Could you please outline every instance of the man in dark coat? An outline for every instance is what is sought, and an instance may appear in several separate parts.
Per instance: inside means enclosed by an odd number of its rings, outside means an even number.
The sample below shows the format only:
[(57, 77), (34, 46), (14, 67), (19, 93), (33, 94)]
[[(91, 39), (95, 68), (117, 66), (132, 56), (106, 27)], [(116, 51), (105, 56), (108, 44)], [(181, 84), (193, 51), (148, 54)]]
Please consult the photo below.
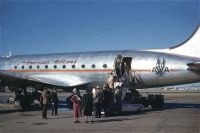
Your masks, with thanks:
[(88, 123), (88, 117), (89, 115), (93, 124), (92, 110), (93, 112), (93, 96), (91, 92), (92, 91), (86, 90), (86, 94), (83, 95), (82, 102), (82, 108), (84, 115), (86, 118), (86, 123)]
[(52, 115), (57, 115), (58, 103), (59, 102), (56, 90), (53, 90), (51, 99), (52, 101)]
[(102, 107), (104, 96), (102, 89), (98, 86), (95, 88), (97, 89), (96, 94), (94, 100), (95, 113), (95, 117), (97, 118), (101, 118), (101, 113)]

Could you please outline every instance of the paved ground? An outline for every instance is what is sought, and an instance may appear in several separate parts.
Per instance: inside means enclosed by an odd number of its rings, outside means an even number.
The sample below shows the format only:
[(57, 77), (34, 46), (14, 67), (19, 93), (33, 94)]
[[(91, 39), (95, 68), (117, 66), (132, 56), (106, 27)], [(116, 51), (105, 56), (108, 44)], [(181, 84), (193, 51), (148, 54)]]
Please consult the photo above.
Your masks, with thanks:
[(41, 112), (39, 111), (22, 112), (8, 113), (0, 114), (0, 133), (56, 133), (54, 132), (61, 133), (107, 133), (200, 133), (200, 93), (193, 93), (191, 98), (192, 100), (186, 97), (186, 94), (182, 95), (177, 93), (177, 96), (168, 94), (165, 106), (163, 110), (155, 111), (150, 110), (152, 109), (147, 109), (142, 112), (138, 113), (127, 114), (122, 116), (109, 117), (105, 118), (105, 117), (98, 119), (93, 119), (95, 120), (94, 124), (90, 123), (86, 124), (83, 117), (80, 119), (81, 123), (75, 125), (73, 122), (72, 111), (61, 111), (58, 116), (51, 116), (49, 110), (48, 118), (47, 120), (41, 119)]

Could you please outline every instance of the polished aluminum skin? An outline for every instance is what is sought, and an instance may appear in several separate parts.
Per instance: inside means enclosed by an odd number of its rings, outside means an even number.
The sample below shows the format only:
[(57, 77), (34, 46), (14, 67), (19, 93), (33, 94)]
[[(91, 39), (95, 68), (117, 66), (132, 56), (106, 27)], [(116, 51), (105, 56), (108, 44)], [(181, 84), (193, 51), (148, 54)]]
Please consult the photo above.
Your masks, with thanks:
[(136, 84), (132, 87), (136, 89), (140, 88), (140, 89), (152, 87), (158, 87), (191, 83), (200, 82), (200, 23), (198, 26), (194, 33), (184, 42), (176, 46), (165, 49), (136, 50), (103, 51), (89, 52), (63, 53), (59, 54), (27, 55), (4, 57), (0, 57), (0, 85), (5, 85), (23, 87), (30, 86), (40, 86), (69, 87), (83, 85), (95, 86), (104, 84), (108, 76), (108, 74), (114, 71), (114, 61), (118, 54), (124, 57), (132, 57), (131, 68), (131, 72)]
[[(17, 80), (23, 82), (32, 81), (36, 84), (40, 84), (43, 83), (47, 85), (61, 86), (64, 87), (81, 85), (88, 84), (94, 86), (98, 84), (103, 84), (108, 76), (108, 74), (114, 70), (113, 64), (116, 56), (120, 54), (124, 57), (132, 57), (132, 75), (136, 77), (137, 81), (136, 89), (138, 88), (143, 89), (141, 88), (157, 87), (182, 84), (198, 82), (200, 81), (200, 76), (198, 71), (192, 71), (188, 65), (190, 63), (200, 62), (200, 58), (194, 58), (183, 56), (147, 51), (143, 51), (127, 50), (125, 51), (108, 51), (86, 52), (69, 53), (55, 54), (33, 55), (19, 56), (15, 56), (0, 58), (0, 83), (8, 84), (12, 84), (12, 80)], [(45, 68), (46, 65), (49, 68)]]

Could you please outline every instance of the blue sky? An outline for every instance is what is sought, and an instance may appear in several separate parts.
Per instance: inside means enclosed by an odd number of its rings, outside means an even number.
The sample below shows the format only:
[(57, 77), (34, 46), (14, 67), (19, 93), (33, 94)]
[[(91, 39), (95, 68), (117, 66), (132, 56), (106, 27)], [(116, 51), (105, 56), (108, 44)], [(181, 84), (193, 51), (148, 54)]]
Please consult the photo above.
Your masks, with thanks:
[(199, 0), (155, 0), (143, 1), (129, 0), (119, 1), (121, 0), (100, 1), (74, 0), (76, 1), (62, 0), (26, 0), (1, 0), (0, 5), (0, 34), (0, 56), (7, 55), (10, 49), (14, 55), (29, 54), (74, 52), (85, 51), (118, 50), (158, 48), (164, 48), (173, 46), (183, 41), (192, 34), (194, 30), (200, 22), (200, 4)]

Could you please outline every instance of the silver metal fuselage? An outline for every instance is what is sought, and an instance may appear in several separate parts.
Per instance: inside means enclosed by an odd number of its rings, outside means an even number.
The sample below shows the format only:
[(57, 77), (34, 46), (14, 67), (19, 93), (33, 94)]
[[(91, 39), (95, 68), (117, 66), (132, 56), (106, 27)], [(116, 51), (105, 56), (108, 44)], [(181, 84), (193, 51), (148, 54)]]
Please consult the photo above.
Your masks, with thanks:
[[(132, 75), (135, 75), (138, 80), (138, 84), (134, 88), (146, 88), (167, 86), (171, 85), (175, 85), (198, 82), (200, 81), (200, 76), (198, 72), (194, 72), (188, 69), (188, 63), (199, 62), (200, 60), (199, 58), (194, 58), (183, 56), (169, 54), (156, 52), (144, 51), (127, 50), (125, 51), (107, 51), (85, 52), (54, 54), (35, 55), (15, 56), (0, 58), (0, 84), (4, 82), (4, 78), (1, 75), (6, 75), (8, 74), (10, 78), (14, 77), (15, 78), (23, 79), (40, 83), (44, 83), (57, 86), (61, 86), (65, 87), (72, 86), (88, 84), (93, 85), (105, 83), (106, 78), (108, 77), (108, 73), (112, 72), (114, 69), (113, 63), (116, 56), (120, 54), (124, 57), (132, 57), (132, 62), (131, 67)], [(6, 83), (12, 84), (7, 78)], [(162, 66), (159, 64), (165, 64)], [(49, 68), (45, 68), (46, 65)], [(160, 69), (156, 69), (160, 67)]]

